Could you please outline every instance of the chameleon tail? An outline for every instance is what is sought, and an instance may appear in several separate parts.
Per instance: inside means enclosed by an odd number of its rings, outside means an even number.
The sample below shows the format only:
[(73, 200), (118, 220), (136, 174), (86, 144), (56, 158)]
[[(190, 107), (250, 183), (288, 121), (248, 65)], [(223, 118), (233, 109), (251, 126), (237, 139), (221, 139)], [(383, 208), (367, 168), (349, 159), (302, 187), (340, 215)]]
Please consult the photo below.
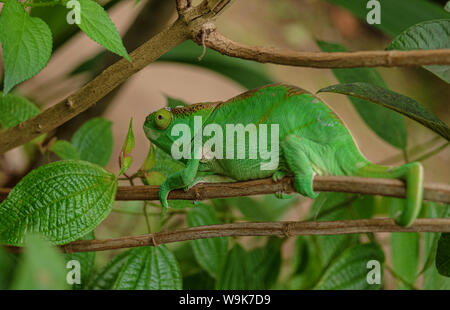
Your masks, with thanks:
[(401, 212), (395, 219), (397, 223), (402, 226), (407, 226), (411, 225), (418, 215), (420, 211), (422, 203), (423, 193), (424, 172), (422, 165), (418, 162), (409, 163), (396, 167), (392, 167), (376, 165), (369, 162), (367, 164), (358, 170), (356, 174), (363, 177), (385, 178), (400, 179), (406, 181), (406, 209)]

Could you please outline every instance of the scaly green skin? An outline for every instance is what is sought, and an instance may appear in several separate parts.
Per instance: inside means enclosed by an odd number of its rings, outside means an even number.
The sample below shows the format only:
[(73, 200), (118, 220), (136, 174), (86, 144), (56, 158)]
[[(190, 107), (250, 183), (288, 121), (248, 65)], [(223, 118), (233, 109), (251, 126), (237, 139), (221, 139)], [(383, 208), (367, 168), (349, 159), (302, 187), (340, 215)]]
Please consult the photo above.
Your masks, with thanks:
[[(164, 209), (168, 207), (167, 196), (171, 190), (179, 188), (189, 188), (199, 181), (211, 181), (212, 177), (221, 176), (230, 181), (257, 179), (271, 176), (277, 181), (285, 175), (294, 175), (294, 188), (298, 193), (313, 198), (318, 197), (313, 188), (313, 175), (357, 176), (381, 178), (397, 178), (407, 181), (406, 208), (396, 219), (397, 223), (404, 226), (410, 225), (418, 215), (421, 206), (423, 191), (423, 169), (420, 163), (410, 163), (397, 167), (378, 166), (369, 162), (359, 151), (351, 135), (338, 117), (318, 98), (304, 90), (293, 86), (275, 84), (266, 86), (246, 92), (225, 102), (200, 103), (168, 110), (171, 118), (167, 127), (162, 130), (155, 124), (155, 116), (160, 110), (148, 115), (143, 128), (147, 137), (157, 146), (169, 154), (173, 143), (179, 136), (171, 136), (171, 131), (174, 125), (184, 123), (190, 127), (192, 138), (194, 134), (194, 116), (202, 116), (203, 126), (214, 123), (222, 127), (225, 134), (225, 124), (255, 124), (257, 129), (259, 124), (279, 124), (279, 135), (280, 151), (278, 168), (271, 170), (260, 170), (261, 158), (249, 159), (248, 138), (246, 142), (245, 159), (194, 159), (184, 160), (187, 168), (169, 176), (160, 187), (159, 196)], [(270, 133), (267, 142), (270, 150)], [(216, 182), (222, 180), (215, 177)]]

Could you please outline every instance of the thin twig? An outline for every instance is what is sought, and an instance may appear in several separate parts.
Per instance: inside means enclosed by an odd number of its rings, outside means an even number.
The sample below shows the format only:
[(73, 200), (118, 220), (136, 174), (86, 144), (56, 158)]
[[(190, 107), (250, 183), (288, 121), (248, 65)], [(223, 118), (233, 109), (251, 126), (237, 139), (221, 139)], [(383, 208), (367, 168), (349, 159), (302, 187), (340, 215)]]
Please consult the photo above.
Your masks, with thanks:
[(450, 146), (450, 142), (447, 142), (434, 150), (421, 156), (414, 160), (415, 161), (423, 161), (439, 153), (449, 146)]
[[(407, 150), (407, 153), (409, 157), (413, 158), (411, 161), (419, 161), (415, 158), (420, 158), (419, 155), (424, 152), (429, 150), (442, 140), (441, 136), (436, 135), (434, 137), (427, 141), (414, 146)], [(388, 164), (397, 163), (403, 160), (403, 154), (400, 153), (377, 162), (377, 164)]]
[[(221, 183), (199, 183), (188, 191), (180, 190), (175, 190), (171, 191), (168, 198), (176, 200), (200, 200), (269, 194), (282, 193), (294, 193), (293, 181), (293, 177), (286, 177), (276, 183), (270, 178), (239, 182)], [(383, 179), (341, 176), (316, 176), (314, 179), (314, 190), (318, 192), (335, 192), (385, 196), (396, 197), (405, 197), (406, 191), (404, 182), (394, 179)], [(159, 200), (158, 196), (159, 186), (119, 186), (116, 195), (116, 200)], [(439, 183), (426, 183), (424, 186), (424, 200), (447, 203), (450, 203), (450, 185)], [(11, 189), (4, 188), (0, 188), (0, 201), (6, 198)]]
[(194, 29), (213, 19), (226, 8), (231, 0), (205, 0), (197, 6), (185, 11), (183, 15), (167, 28), (159, 33), (136, 49), (130, 55), (132, 62), (122, 59), (113, 64), (84, 86), (60, 102), (48, 108), (38, 115), (11, 128), (0, 133), (0, 154), (23, 144), (44, 133), (51, 131), (91, 107), (97, 102), (130, 77), (157, 59), (165, 53), (186, 40), (190, 39)]
[[(169, 243), (208, 238), (237, 236), (272, 236), (289, 237), (303, 235), (326, 235), (349, 234), (376, 232), (450, 232), (450, 218), (442, 219), (437, 218), (431, 219), (418, 219), (409, 227), (404, 227), (396, 225), (392, 219), (384, 218), (377, 219), (349, 220), (314, 222), (245, 222), (215, 225), (193, 227), (172, 231), (161, 232), (136, 236), (128, 236), (116, 238), (100, 240), (78, 240), (65, 245), (60, 246), (61, 250), (68, 253), (80, 252), (99, 251), (146, 246), (155, 246)], [(13, 252), (17, 252), (22, 249), (18, 247), (7, 247)]]
[[(219, 52), (224, 55), (265, 63), (316, 68), (344, 68), (367, 67), (419, 67), (425, 65), (450, 65), (450, 49), (424, 50), (400, 51), (369, 51), (347, 52), (336, 52), (332, 53), (300, 51), (271, 47), (251, 46), (232, 41), (216, 30), (207, 32), (205, 36), (201, 30), (194, 38), (197, 44), (202, 45), (202, 40), (206, 46)], [(205, 25), (205, 27), (212, 28), (211, 24)]]
[[(188, 191), (180, 190), (171, 191), (169, 195), (169, 199), (202, 200), (216, 198), (224, 198), (257, 195), (268, 194), (272, 194), (281, 192), (287, 194), (295, 192), (292, 177), (286, 177), (276, 183), (271, 179), (263, 179), (239, 182), (225, 183), (199, 183)], [(389, 196), (394, 197), (405, 197), (406, 192), (405, 183), (399, 180), (391, 179), (382, 179), (355, 177), (331, 176), (316, 176), (314, 179), (314, 190), (318, 192), (340, 192), (360, 194)], [(116, 200), (158, 200), (158, 186), (136, 186), (132, 187), (118, 187)], [(450, 185), (435, 183), (426, 183), (424, 187), (424, 199), (431, 201), (450, 203)]]

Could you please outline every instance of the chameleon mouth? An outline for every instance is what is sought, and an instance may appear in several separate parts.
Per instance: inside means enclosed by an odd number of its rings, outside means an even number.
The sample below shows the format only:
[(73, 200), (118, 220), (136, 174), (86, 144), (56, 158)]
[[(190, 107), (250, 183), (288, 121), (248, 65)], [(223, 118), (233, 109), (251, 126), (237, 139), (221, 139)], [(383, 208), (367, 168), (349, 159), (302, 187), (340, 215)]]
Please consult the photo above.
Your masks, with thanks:
[(146, 127), (144, 124), (144, 132), (147, 137), (151, 140), (153, 141), (157, 140), (160, 136), (160, 133), (155, 130), (151, 129), (152, 128)]

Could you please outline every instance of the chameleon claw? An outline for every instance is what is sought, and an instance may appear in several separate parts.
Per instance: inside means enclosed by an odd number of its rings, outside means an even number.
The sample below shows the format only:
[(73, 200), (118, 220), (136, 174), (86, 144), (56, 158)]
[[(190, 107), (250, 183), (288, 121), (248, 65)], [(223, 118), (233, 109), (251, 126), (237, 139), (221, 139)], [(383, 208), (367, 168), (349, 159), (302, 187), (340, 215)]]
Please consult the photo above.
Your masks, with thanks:
[(276, 182), (280, 181), (286, 174), (285, 172), (281, 171), (277, 170), (279, 171), (275, 171), (272, 176), (273, 181)]
[(169, 207), (167, 199), (170, 191), (166, 189), (165, 189), (163, 185), (162, 184), (158, 193), (159, 199), (162, 206), (162, 215), (161, 213), (162, 219), (166, 214), (167, 212)]

